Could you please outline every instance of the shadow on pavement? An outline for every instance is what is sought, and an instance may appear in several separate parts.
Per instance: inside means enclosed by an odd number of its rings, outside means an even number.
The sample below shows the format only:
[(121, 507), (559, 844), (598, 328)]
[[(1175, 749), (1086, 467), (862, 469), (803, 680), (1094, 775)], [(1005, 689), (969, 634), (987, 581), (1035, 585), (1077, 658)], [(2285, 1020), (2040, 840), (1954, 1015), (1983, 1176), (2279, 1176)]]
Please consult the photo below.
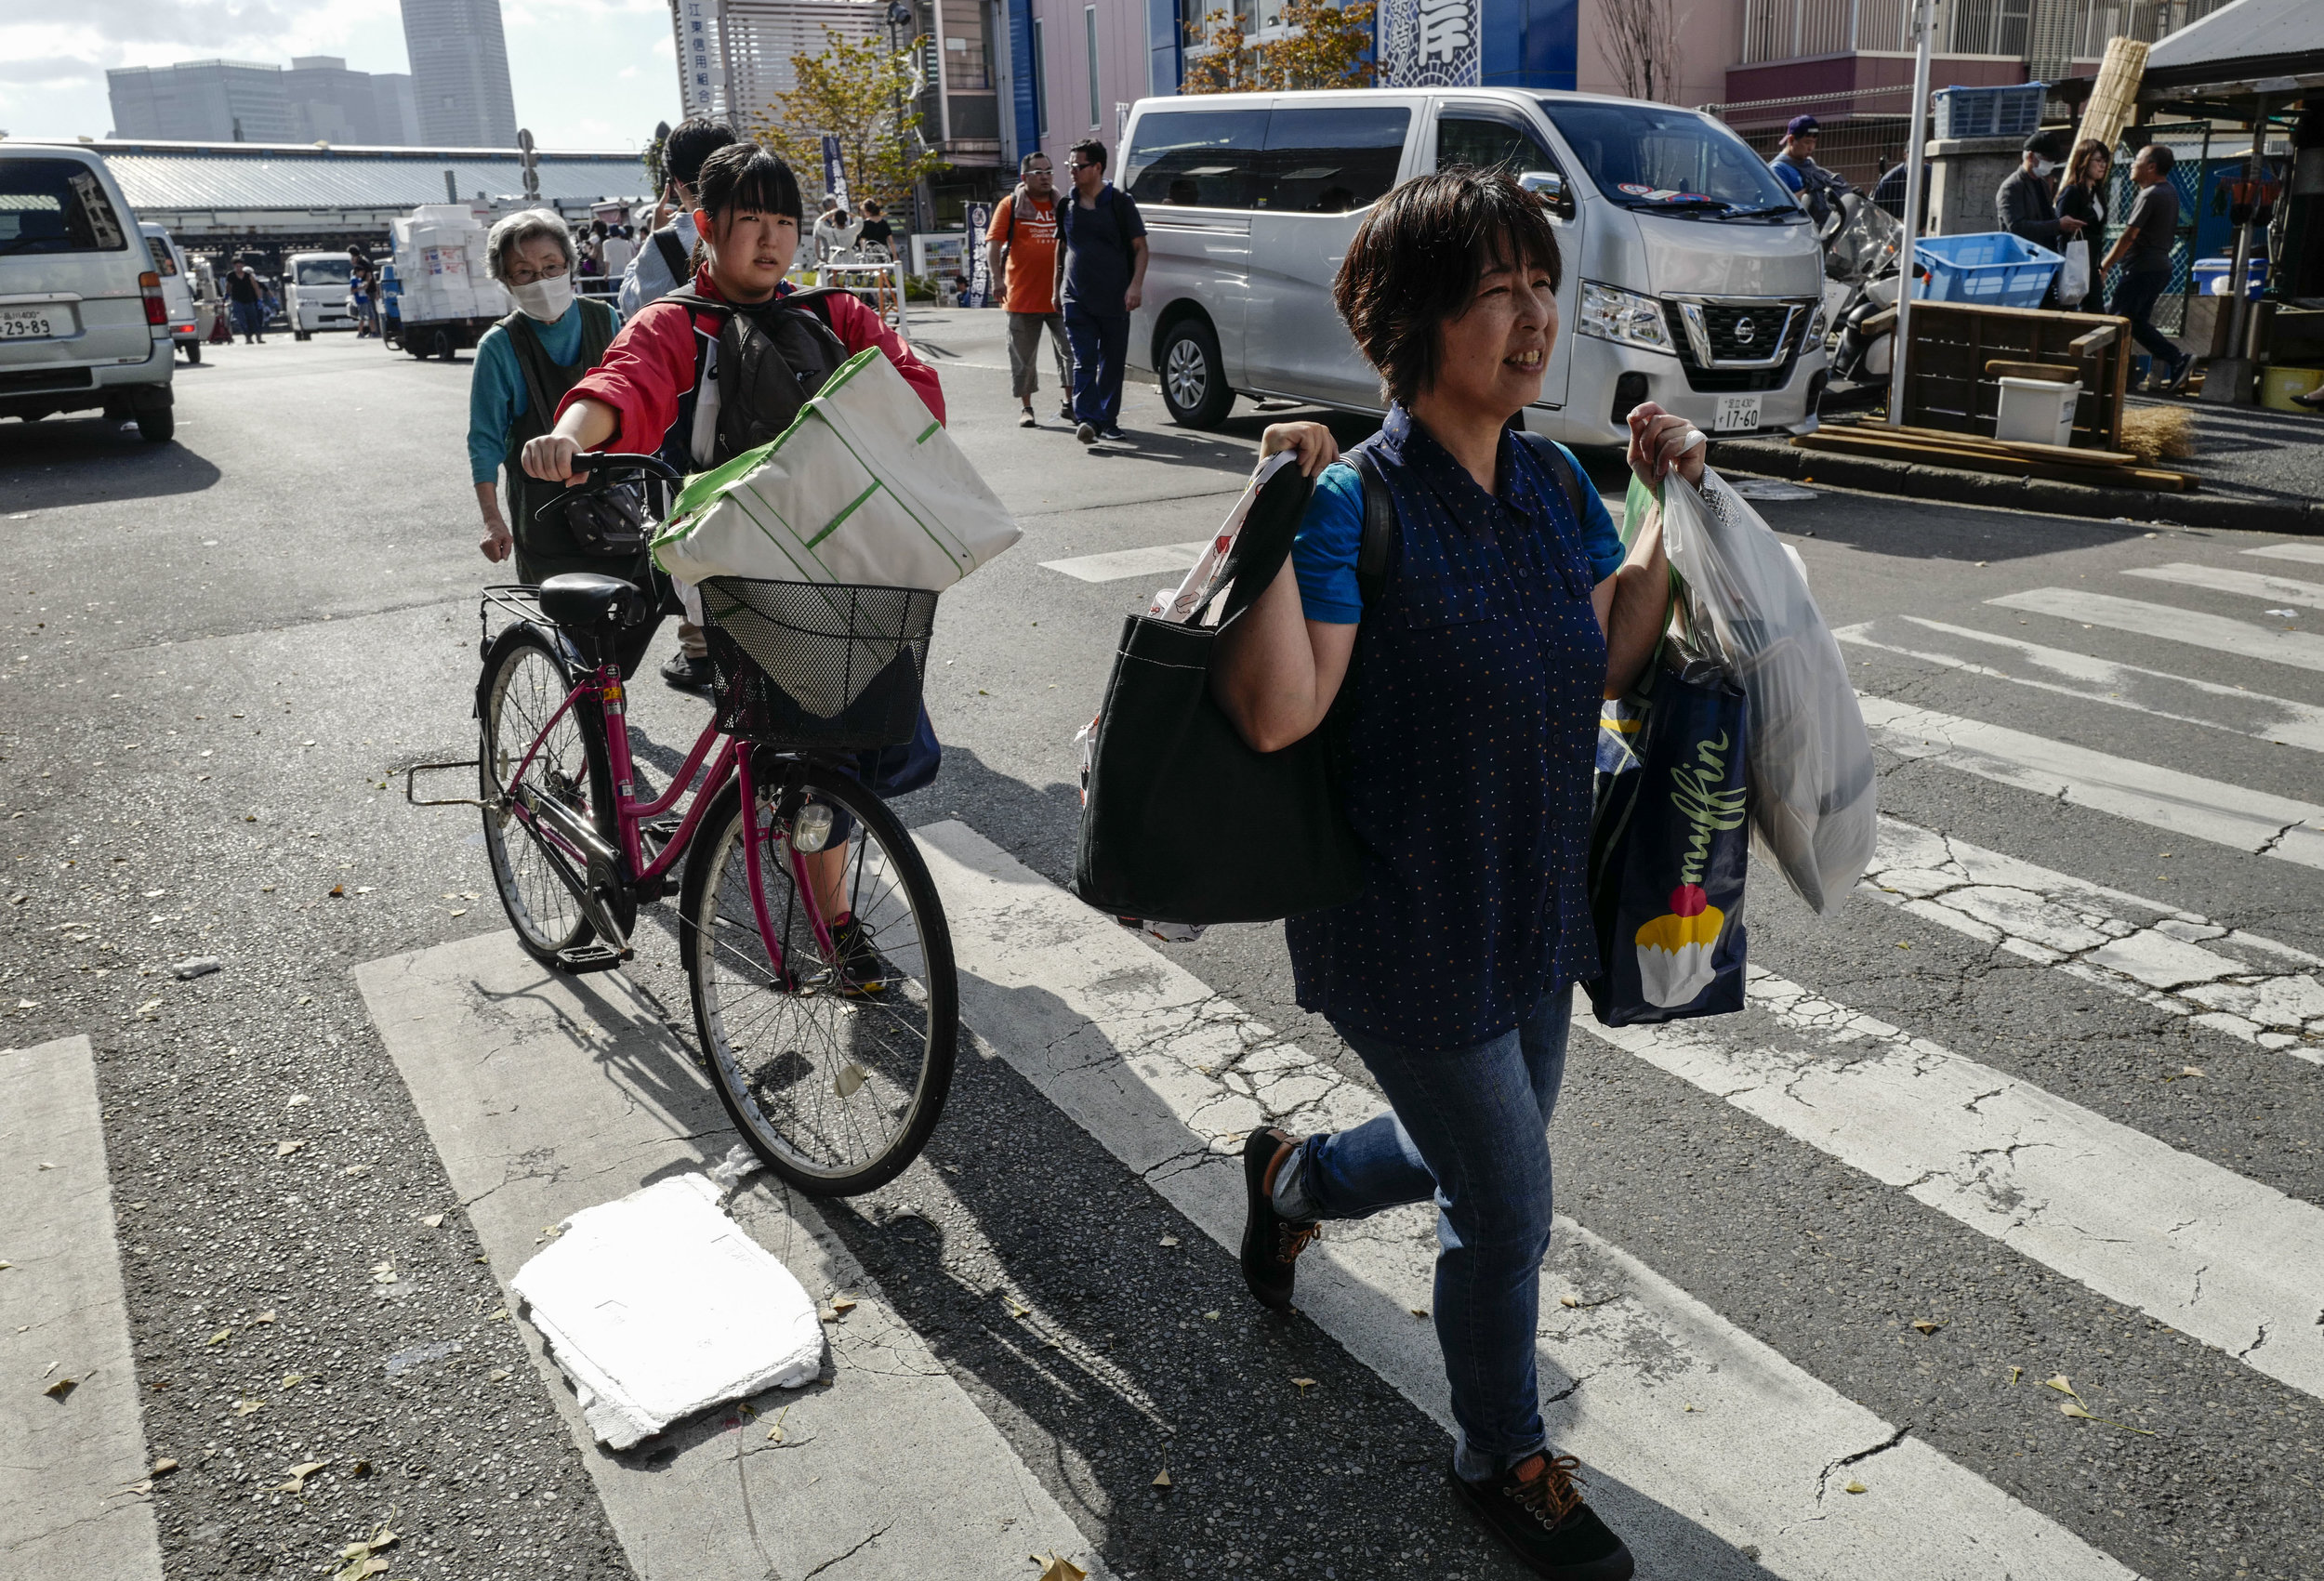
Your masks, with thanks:
[[(139, 437), (133, 423), (114, 422), (94, 413), (81, 415), (59, 415), (33, 422), (0, 422), (0, 472), (8, 475), (11, 510), (50, 508), (106, 500), (160, 497), (202, 492), (219, 482), (221, 470), (181, 441), (152, 445)], [(92, 473), (74, 465), (101, 462), (104, 470)]]

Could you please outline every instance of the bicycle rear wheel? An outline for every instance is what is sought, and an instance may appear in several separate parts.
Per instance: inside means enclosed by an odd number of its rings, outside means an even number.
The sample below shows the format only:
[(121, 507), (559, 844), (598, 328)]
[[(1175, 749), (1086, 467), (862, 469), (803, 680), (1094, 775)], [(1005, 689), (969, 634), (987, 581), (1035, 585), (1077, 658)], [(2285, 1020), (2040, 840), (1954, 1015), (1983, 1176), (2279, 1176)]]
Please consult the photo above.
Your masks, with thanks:
[[(610, 837), (613, 796), (609, 756), (602, 744), (602, 716), (586, 700), (564, 711), (526, 766), (524, 758), (574, 685), (574, 676), (547, 636), (523, 626), (511, 626), (498, 637), (486, 657), (478, 709), (481, 727), (480, 796), (490, 804), (516, 784), (518, 774), (536, 791), (587, 814)], [(595, 931), (557, 870), (560, 863), (578, 870), (575, 860), (547, 846), (543, 836), (515, 813), (486, 809), (482, 815), (484, 841), (498, 895), (522, 948), (543, 965), (561, 969), (560, 954), (590, 943)]]
[[(729, 785), (706, 814), (689, 858), (681, 897), (681, 945), (701, 1044), (729, 1113), (759, 1156), (784, 1180), (814, 1196), (852, 1195), (877, 1189), (907, 1166), (933, 1131), (948, 1092), (957, 1036), (957, 987), (948, 933), (926, 863), (892, 812), (861, 784), (835, 771), (810, 765), (799, 781), (804, 807), (828, 810), (835, 830), (825, 852), (795, 858), (773, 789), (760, 787), (757, 824), (759, 894), (755, 904), (746, 852), (752, 823), (736, 785)], [(810, 890), (836, 884), (853, 927), (818, 931)], [(759, 922), (760, 903), (784, 959), (772, 962)]]

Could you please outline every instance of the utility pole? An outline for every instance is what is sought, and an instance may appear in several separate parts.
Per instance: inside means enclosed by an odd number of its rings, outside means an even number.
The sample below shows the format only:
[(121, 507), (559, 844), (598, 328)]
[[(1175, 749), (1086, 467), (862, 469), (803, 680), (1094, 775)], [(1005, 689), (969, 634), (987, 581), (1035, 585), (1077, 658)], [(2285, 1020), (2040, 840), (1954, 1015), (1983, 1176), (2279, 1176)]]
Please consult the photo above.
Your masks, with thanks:
[[(902, 53), (901, 31), (914, 25), (914, 13), (907, 0), (891, 0), (885, 15), (886, 24), (891, 33), (892, 72), (894, 58)], [(903, 112), (902, 80), (897, 76), (893, 81), (893, 113), (898, 149), (900, 171), (908, 172), (911, 161)], [(919, 231), (918, 194), (916, 183), (906, 195), (911, 210), (909, 230)]]
[(1906, 374), (1921, 207), (1925, 183), (1926, 125), (1934, 25), (1933, 0), (1914, 0), (1917, 43), (1908, 153), (1908, 173), (1895, 323), (1893, 333), (1888, 421), (1891, 427), (1904, 427)]

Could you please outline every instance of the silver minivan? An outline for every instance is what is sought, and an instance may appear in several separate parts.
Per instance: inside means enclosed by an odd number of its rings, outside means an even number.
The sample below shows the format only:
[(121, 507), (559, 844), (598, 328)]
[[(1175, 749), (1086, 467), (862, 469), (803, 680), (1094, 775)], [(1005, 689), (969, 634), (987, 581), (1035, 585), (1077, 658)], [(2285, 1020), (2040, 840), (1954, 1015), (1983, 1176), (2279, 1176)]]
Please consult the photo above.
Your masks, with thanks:
[(1131, 112), (1117, 178), (1141, 205), (1151, 253), (1142, 305), (1132, 320), (1129, 363), (1157, 382), (1176, 421), (1203, 428), (1223, 422), (1236, 392), (1378, 413), (1382, 395), (1332, 305), (1331, 282), (1366, 210), (1401, 179), (1452, 165), (1509, 168), (1548, 204), (1562, 251), (1561, 329), (1528, 428), (1575, 444), (1626, 443), (1628, 411), (1649, 399), (1718, 435), (1811, 432), (1825, 379), (1821, 250), (1809, 219), (1749, 145), (1711, 116), (1662, 104), (1561, 92), (1465, 88), (1260, 93), (1141, 99)]
[(135, 418), (144, 440), (162, 443), (175, 432), (171, 381), (175, 364), (172, 326), (160, 274), (136, 218), (99, 155), (84, 147), (0, 142), (0, 415), (33, 420), (59, 412), (101, 408), (112, 419)]

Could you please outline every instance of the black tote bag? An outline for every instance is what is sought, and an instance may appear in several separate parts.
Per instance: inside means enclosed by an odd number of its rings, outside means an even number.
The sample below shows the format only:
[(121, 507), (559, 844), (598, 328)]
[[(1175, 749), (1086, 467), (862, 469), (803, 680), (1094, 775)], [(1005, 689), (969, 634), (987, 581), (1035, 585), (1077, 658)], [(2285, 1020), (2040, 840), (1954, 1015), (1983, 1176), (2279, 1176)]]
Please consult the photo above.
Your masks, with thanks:
[(1261, 487), (1220, 579), (1226, 601), (1218, 626), (1204, 626), (1202, 610), (1183, 626), (1138, 614), (1126, 619), (1097, 728), (1079, 836), (1074, 892), (1086, 902), (1116, 916), (1192, 924), (1270, 921), (1346, 902), (1362, 889), (1358, 847), (1333, 784), (1327, 726), (1276, 753), (1261, 754), (1248, 745), (1211, 695), (1209, 670), (1221, 634), (1270, 586), (1283, 565), (1312, 492), (1312, 481), (1287, 465)]

